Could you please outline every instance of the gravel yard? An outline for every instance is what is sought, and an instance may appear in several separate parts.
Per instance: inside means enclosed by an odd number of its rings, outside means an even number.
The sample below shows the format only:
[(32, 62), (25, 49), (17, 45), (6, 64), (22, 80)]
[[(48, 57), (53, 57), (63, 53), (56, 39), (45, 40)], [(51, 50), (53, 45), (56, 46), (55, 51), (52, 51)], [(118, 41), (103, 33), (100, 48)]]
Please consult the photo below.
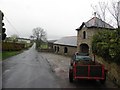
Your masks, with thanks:
[(110, 88), (117, 87), (109, 80), (108, 79), (105, 85), (106, 86), (99, 84), (101, 83), (96, 82), (98, 83), (94, 82), (89, 81), (91, 82), (87, 81), (87, 82), (83, 80), (83, 82), (73, 83), (69, 83), (68, 74), (69, 67), (70, 61), (71, 58), (69, 57), (56, 54), (52, 53), (40, 52), (39, 55), (41, 55), (44, 59), (48, 61), (49, 65), (50, 65), (52, 70), (61, 80), (59, 80), (59, 81), (63, 88), (65, 87), (66, 88), (71, 88), (82, 87), (82, 88), (86, 87), (86, 83), (87, 84), (87, 88), (89, 88), (93, 87), (91, 88), (95, 87), (100, 88), (100, 87), (104, 88), (105, 87)]
[(51, 64), (48, 65), (50, 65), (52, 70), (59, 78), (59, 80), (58, 80), (61, 86), (61, 87), (66, 88), (76, 88), (76, 85), (75, 85), (71, 83), (69, 83), (68, 74), (70, 61), (70, 57), (59, 55), (51, 53), (45, 53), (41, 52), (39, 53), (45, 60), (49, 61), (47, 62)]
[[(60, 55), (49, 53), (40, 53), (41, 56), (48, 61), (48, 64), (49, 62), (53, 71), (54, 72), (59, 76), (62, 78), (62, 76), (65, 76), (63, 78), (68, 78), (68, 72), (70, 60), (70, 57), (68, 57)], [(61, 74), (62, 74), (62, 75), (61, 76)]]

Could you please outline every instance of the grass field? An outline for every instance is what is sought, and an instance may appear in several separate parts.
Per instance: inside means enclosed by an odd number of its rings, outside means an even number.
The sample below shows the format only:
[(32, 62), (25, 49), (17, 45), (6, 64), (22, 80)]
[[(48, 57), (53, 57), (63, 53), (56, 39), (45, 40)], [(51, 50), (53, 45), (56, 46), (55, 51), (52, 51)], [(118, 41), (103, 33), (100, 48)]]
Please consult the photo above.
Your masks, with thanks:
[(48, 49), (48, 45), (47, 44), (43, 44), (39, 47), (42, 49)]
[(16, 55), (20, 53), (20, 51), (6, 51), (2, 52), (2, 60), (3, 60), (12, 56)]

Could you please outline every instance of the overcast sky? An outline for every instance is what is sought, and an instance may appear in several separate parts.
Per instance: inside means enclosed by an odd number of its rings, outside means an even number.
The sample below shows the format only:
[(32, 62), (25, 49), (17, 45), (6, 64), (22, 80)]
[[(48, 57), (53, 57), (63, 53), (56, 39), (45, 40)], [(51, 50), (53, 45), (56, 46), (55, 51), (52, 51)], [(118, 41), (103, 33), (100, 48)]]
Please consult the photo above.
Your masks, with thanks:
[[(0, 8), (4, 14), (4, 15), (6, 18), (4, 19), (6, 30), (7, 28), (6, 34), (7, 32), (7, 36), (12, 36), (10, 35), (16, 34), (20, 36), (18, 37), (25, 37), (29, 38), (29, 36), (33, 34), (32, 33), (33, 28), (40, 27), (42, 27), (47, 33), (48, 40), (49, 39), (57, 39), (61, 37), (68, 36), (75, 36), (77, 32), (74, 30), (77, 28), (83, 23), (81, 22), (85, 22), (87, 21), (93, 17), (94, 10), (92, 9), (91, 5), (95, 5), (99, 2), (109, 2), (113, 0), (1, 0), (0, 1)], [(114, 0), (115, 1), (117, 0)]]

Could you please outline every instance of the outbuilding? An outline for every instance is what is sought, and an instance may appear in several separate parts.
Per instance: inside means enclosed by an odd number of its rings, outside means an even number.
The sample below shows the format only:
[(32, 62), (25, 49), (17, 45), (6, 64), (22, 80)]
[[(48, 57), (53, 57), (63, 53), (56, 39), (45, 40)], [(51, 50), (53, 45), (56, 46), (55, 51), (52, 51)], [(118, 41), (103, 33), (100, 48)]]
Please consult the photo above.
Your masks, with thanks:
[(77, 36), (67, 36), (69, 37), (64, 37), (60, 39), (55, 42), (54, 43), (54, 47), (53, 45), (54, 51), (54, 52), (58, 54), (70, 56), (74, 54), (76, 52), (77, 48)]
[(83, 53), (87, 53), (91, 54), (92, 50), (91, 42), (92, 42), (93, 35), (97, 33), (102, 30), (106, 30), (104, 29), (109, 30), (114, 30), (114, 28), (112, 26), (98, 18), (98, 16), (97, 18), (96, 16), (92, 18), (86, 22), (83, 22), (81, 26), (75, 30), (77, 30), (77, 52)]

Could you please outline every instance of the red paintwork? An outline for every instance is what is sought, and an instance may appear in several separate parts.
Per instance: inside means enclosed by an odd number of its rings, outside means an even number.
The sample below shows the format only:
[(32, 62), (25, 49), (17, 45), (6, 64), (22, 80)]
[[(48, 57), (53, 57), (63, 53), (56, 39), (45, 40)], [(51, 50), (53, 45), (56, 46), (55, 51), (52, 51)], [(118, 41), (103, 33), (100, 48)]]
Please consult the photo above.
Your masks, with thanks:
[[(90, 79), (101, 80), (99, 79), (103, 80), (105, 78), (104, 75), (107, 70), (105, 70), (104, 65), (96, 64), (98, 65), (78, 65), (81, 66), (88, 66), (88, 77), (78, 76), (76, 76), (76, 68), (77, 64), (75, 63), (73, 63), (73, 75), (74, 79)], [(90, 77), (90, 66), (102, 66), (102, 77)]]

